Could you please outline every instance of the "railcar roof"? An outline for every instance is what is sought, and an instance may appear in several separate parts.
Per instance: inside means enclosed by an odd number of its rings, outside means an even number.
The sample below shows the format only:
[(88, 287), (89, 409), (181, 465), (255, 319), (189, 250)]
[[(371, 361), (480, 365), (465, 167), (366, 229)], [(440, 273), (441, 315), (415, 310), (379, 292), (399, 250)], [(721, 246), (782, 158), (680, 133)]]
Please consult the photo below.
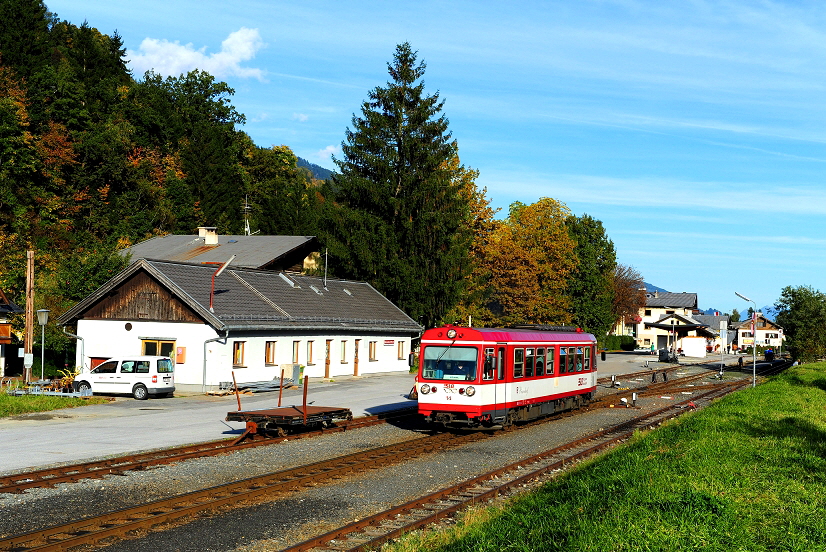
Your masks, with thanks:
[[(456, 344), (470, 340), (480, 340), (496, 342), (509, 342), (513, 341), (528, 342), (575, 342), (590, 343), (596, 340), (592, 334), (581, 332), (547, 331), (540, 331), (528, 329), (498, 328), (483, 328), (453, 327), (461, 337), (456, 339)], [(440, 339), (438, 332), (444, 333), (448, 328), (441, 327), (427, 330), (423, 336), (422, 340), (433, 339)], [(441, 339), (448, 339), (444, 334)]]

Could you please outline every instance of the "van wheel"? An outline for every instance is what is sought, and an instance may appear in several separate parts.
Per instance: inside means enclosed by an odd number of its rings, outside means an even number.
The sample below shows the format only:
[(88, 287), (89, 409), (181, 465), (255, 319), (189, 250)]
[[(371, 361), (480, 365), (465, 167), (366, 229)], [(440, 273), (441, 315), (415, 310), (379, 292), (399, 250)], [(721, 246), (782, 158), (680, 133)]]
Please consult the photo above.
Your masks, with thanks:
[(84, 381), (78, 383), (77, 387), (77, 391), (82, 393), (91, 390), (91, 388), (90, 384)]
[(146, 400), (148, 397), (148, 392), (146, 387), (142, 384), (138, 384), (134, 386), (132, 393), (134, 398), (138, 400)]

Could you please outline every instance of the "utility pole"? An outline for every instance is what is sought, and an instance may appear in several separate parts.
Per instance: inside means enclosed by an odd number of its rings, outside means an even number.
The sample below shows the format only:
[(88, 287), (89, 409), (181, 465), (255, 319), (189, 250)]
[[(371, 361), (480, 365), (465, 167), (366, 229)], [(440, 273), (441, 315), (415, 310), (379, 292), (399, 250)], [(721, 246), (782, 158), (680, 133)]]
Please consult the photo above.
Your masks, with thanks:
[[(29, 354), (33, 354), (33, 335), (34, 313), (34, 251), (30, 249), (27, 253), (26, 284), (25, 328), (24, 333), (24, 353)], [(30, 381), (31, 377), (30, 368), (25, 368), (24, 375), (24, 381)]]

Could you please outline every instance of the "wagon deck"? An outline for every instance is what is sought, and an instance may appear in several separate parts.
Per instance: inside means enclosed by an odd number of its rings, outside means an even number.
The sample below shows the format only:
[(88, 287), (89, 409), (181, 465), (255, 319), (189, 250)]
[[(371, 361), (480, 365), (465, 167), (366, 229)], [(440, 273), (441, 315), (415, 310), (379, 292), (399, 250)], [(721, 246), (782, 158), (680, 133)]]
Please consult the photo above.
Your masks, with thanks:
[(254, 422), (260, 426), (264, 424), (273, 424), (279, 426), (315, 425), (322, 423), (331, 423), (336, 420), (352, 419), (352, 414), (349, 408), (316, 406), (306, 406), (297, 405), (272, 409), (228, 412), (226, 421)]

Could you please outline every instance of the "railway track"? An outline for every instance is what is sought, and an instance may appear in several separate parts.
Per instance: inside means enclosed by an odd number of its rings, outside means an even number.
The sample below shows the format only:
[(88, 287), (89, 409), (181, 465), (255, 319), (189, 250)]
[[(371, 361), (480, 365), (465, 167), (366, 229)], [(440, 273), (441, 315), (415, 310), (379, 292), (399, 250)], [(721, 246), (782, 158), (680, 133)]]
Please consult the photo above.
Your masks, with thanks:
[[(213, 512), (236, 504), (258, 500), (265, 495), (269, 498), (374, 468), (399, 462), (423, 454), (491, 437), (488, 432), (475, 432), (459, 436), (445, 433), (429, 437), (421, 437), (395, 445), (373, 449), (356, 454), (208, 488), (130, 508), (126, 508), (95, 517), (47, 528), (0, 540), (0, 550), (64, 550), (83, 545), (106, 545), (111, 539), (126, 538), (151, 529), (189, 521), (204, 512)], [(227, 446), (228, 440), (195, 446), (222, 444), (212, 450), (186, 450), (192, 447), (175, 448), (175, 453), (157, 458), (145, 458), (136, 454), (135, 462), (129, 465), (121, 458), (104, 461), (104, 466), (74, 477), (100, 477), (108, 473), (122, 473), (131, 469), (144, 469), (151, 465), (161, 465), (209, 454), (222, 454), (243, 448), (272, 443), (272, 439)], [(389, 416), (385, 415), (357, 419), (337, 427), (280, 438), (275, 442), (335, 431), (345, 431), (354, 427), (384, 423)], [(46, 476), (37, 486), (50, 486), (61, 482), (55, 477)], [(393, 413), (394, 417), (410, 414), (410, 408), (405, 411)], [(535, 423), (545, 423), (546, 419), (521, 426), (529, 427)], [(68, 473), (68, 466), (57, 469)], [(79, 473), (85, 471), (75, 465)]]
[(21, 493), (28, 489), (54, 486), (58, 484), (75, 482), (80, 480), (101, 478), (107, 475), (122, 475), (130, 471), (136, 471), (197, 458), (226, 454), (245, 449), (276, 444), (288, 440), (312, 437), (327, 433), (345, 431), (380, 424), (414, 415), (415, 408), (408, 408), (371, 416), (361, 417), (326, 428), (291, 434), (274, 439), (265, 437), (241, 442), (231, 439), (225, 439), (192, 445), (172, 448), (65, 466), (55, 467), (8, 475), (0, 476), (0, 493)]
[(597, 453), (632, 436), (635, 431), (650, 428), (687, 411), (690, 402), (702, 405), (749, 384), (745, 381), (730, 382), (702, 394), (571, 442), (414, 500), (305, 541), (286, 549), (291, 552), (308, 551), (359, 551), (374, 550), (382, 544), (413, 530), (422, 528), (454, 515), (459, 511), (470, 506), (488, 501), (521, 486), (539, 477), (562, 469), (570, 464)]
[(110, 539), (128, 536), (162, 524), (178, 522), (186, 518), (193, 518), (204, 512), (212, 512), (235, 504), (258, 500), (263, 496), (275, 496), (403, 461), (424, 454), (492, 437), (491, 433), (475, 432), (462, 434), (440, 433), (293, 468), (195, 491), (129, 508), (122, 509), (97, 516), (6, 538), (0, 540), (0, 550), (19, 552), (31, 550), (64, 550), (83, 545), (99, 545)]

